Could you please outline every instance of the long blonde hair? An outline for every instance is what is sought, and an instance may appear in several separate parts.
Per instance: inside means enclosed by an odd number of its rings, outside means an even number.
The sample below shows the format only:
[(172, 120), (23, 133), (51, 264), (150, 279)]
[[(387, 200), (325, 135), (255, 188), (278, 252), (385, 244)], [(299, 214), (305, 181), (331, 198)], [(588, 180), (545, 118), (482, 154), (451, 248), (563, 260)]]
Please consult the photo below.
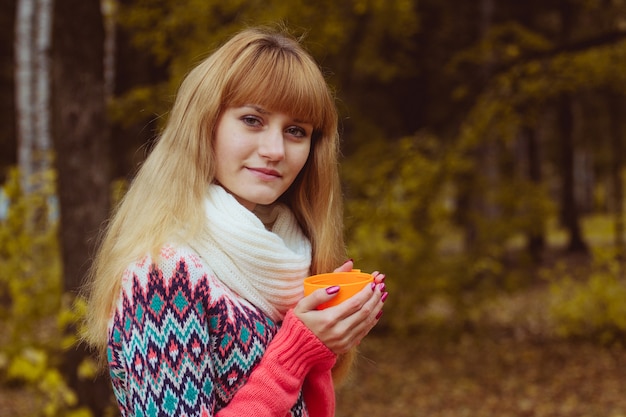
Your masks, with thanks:
[[(175, 235), (190, 239), (205, 228), (207, 220), (202, 209), (207, 185), (213, 181), (215, 168), (213, 146), (215, 126), (222, 112), (229, 107), (253, 103), (309, 121), (314, 125), (311, 153), (303, 169), (288, 191), (280, 199), (291, 207), (313, 247), (312, 273), (329, 272), (346, 259), (343, 237), (342, 202), (338, 170), (339, 142), (337, 130), (337, 113), (334, 99), (317, 64), (296, 39), (284, 32), (260, 28), (242, 30), (193, 69), (182, 82), (167, 122), (154, 148), (141, 167), (105, 231), (101, 245), (94, 261), (88, 286), (89, 304), (85, 340), (103, 351), (107, 343), (107, 326), (119, 293), (123, 271), (132, 262), (148, 253), (157, 254), (160, 247)], [(353, 355), (344, 355), (335, 367), (334, 375), (338, 377), (348, 369)]]

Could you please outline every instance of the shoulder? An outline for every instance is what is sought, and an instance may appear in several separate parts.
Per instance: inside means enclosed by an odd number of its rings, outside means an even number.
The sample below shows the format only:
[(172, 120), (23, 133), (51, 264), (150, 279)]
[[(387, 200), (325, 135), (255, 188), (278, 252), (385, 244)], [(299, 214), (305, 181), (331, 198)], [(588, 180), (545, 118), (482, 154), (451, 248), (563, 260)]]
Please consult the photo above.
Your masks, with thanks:
[(169, 287), (173, 281), (183, 281), (188, 285), (194, 287), (214, 276), (213, 272), (194, 250), (188, 247), (179, 245), (164, 244), (157, 254), (146, 254), (141, 258), (129, 264), (122, 275), (122, 287), (127, 291), (132, 291), (133, 286), (138, 286), (144, 288), (157, 284)]

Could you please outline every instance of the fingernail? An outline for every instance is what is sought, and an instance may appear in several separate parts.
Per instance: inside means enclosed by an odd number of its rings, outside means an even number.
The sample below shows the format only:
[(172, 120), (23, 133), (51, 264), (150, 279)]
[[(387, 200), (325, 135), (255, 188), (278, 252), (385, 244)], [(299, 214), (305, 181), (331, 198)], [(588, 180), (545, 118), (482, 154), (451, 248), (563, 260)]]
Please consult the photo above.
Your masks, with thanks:
[(389, 293), (387, 292), (386, 292), (382, 295), (381, 299), (381, 303), (382, 302), (384, 303), (385, 302), (387, 298)]
[(327, 294), (331, 295), (332, 294), (336, 294), (340, 289), (340, 287), (338, 286), (333, 286), (326, 288), (326, 290)]
[(385, 284), (384, 283), (380, 283), (379, 285), (378, 283), (378, 287), (381, 293), (384, 292), (385, 288)]
[(350, 258), (343, 263), (345, 264), (349, 262), (354, 262), (352, 258)]
[(377, 284), (374, 282), (373, 283), (372, 281), (371, 286), (372, 291), (375, 291), (376, 287)]
[(384, 282), (385, 278), (386, 278), (385, 274), (382, 274), (382, 273), (378, 275), (378, 278), (381, 283)]
[(378, 314), (377, 314), (375, 318), (376, 320), (380, 319), (380, 318), (382, 315), (383, 314), (383, 310), (380, 310)]

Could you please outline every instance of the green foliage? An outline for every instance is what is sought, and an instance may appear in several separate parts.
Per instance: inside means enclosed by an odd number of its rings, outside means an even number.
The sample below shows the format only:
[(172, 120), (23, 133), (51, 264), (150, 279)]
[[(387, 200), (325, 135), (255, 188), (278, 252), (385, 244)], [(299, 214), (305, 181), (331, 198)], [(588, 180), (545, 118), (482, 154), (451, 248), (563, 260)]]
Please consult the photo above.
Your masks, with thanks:
[(7, 323), (4, 336), (10, 340), (18, 340), (27, 344), (34, 344), (40, 338), (35, 335), (34, 327), (44, 318), (48, 317), (60, 308), (60, 268), (58, 246), (56, 239), (56, 224), (51, 224), (49, 200), (54, 194), (54, 175), (46, 172), (45, 185), (37, 192), (25, 197), (21, 192), (17, 170), (12, 170), (3, 189), (10, 202), (10, 207), (7, 218), (0, 223), (0, 290), (0, 296), (4, 301), (0, 307), (0, 318)]
[(552, 300), (550, 308), (558, 336), (569, 338), (581, 338), (604, 344), (626, 343), (626, 283), (622, 277), (622, 267), (612, 254), (609, 259), (601, 252), (597, 252), (596, 257), (605, 258), (600, 259), (590, 275), (581, 279), (569, 276), (565, 276), (554, 280), (550, 286)]
[[(499, 67), (505, 65), (513, 65), (521, 58), (530, 54), (546, 51), (554, 45), (547, 38), (531, 30), (516, 22), (506, 22), (492, 27), (484, 37), (470, 47), (456, 54), (449, 62), (446, 70), (453, 74), (468, 70), (468, 66)], [(461, 91), (457, 91), (457, 98), (460, 98)]]
[(501, 260), (511, 248), (510, 242), (518, 238), (524, 240), (527, 234), (540, 234), (545, 232), (547, 220), (555, 214), (556, 210), (555, 206), (549, 197), (548, 192), (543, 185), (533, 183), (524, 179), (502, 177), (498, 186), (491, 189), (484, 183), (477, 187), (497, 209), (497, 213), (491, 217), (477, 211), (470, 213), (476, 228), (472, 247), (466, 249), (474, 256), (487, 255)]
[[(314, 2), (302, 0), (237, 1), (199, 0), (172, 1), (162, 0), (137, 0), (120, 6), (118, 21), (131, 32), (134, 46), (150, 53), (158, 63), (167, 69), (169, 79), (164, 86), (140, 86), (115, 100), (111, 108), (116, 121), (129, 124), (140, 108), (143, 115), (163, 115), (172, 104), (163, 97), (172, 97), (190, 67), (204, 58), (229, 36), (247, 26), (266, 25), (273, 26), (284, 25), (298, 37), (302, 37), (306, 46), (322, 65), (335, 88), (346, 94), (349, 85), (358, 82), (384, 84), (401, 77), (409, 77), (417, 71), (412, 38), (418, 31), (419, 24), (415, 0), (353, 0), (347, 1), (321, 0)], [(378, 102), (369, 99), (368, 108)], [(358, 106), (350, 107), (353, 115)]]
[(398, 329), (406, 328), (417, 323), (421, 305), (434, 293), (447, 291), (452, 280), (449, 275), (455, 264), (453, 256), (443, 259), (439, 254), (441, 247), (441, 238), (450, 227), (451, 210), (450, 203), (450, 174), (464, 165), (464, 161), (452, 152), (446, 152), (434, 138), (425, 133), (393, 142), (376, 142), (362, 148), (343, 164), (342, 173), (347, 190), (346, 215), (346, 230), (349, 253), (356, 260), (358, 267), (364, 270), (380, 270), (388, 276), (387, 285), (394, 298), (387, 307), (392, 325)]
[[(513, 22), (501, 25), (496, 25), (476, 44), (455, 56), (448, 68), (461, 79), (456, 96), (461, 98), (476, 94), (454, 140), (459, 147), (468, 151), (473, 162), (458, 183), (464, 192), (483, 205), (463, 214), (467, 224), (477, 225), (479, 238), (497, 248), (505, 248), (504, 243), (517, 233), (527, 233), (544, 227), (546, 221), (554, 212), (555, 203), (546, 188), (549, 182), (562, 183), (562, 179), (553, 176), (563, 152), (557, 139), (561, 136), (561, 131), (552, 131), (544, 122), (551, 109), (550, 105), (564, 94), (578, 94), (592, 92), (602, 95), (605, 91), (622, 91), (626, 84), (623, 71), (618, 70), (626, 63), (626, 41), (612, 42), (597, 47), (562, 49), (548, 39)], [(544, 185), (531, 184), (510, 167), (521, 166), (515, 147), (523, 130), (530, 127), (547, 139), (541, 145), (544, 156), (556, 151), (555, 157), (545, 156), (541, 159)], [(598, 117), (574, 121), (586, 129), (586, 135), (581, 142), (589, 143), (590, 136), (603, 139), (593, 141), (594, 147), (585, 147), (592, 160), (602, 161), (613, 151), (608, 149), (606, 136), (598, 133), (602, 128)], [(472, 91), (467, 82), (460, 74), (469, 68), (478, 73), (481, 69), (490, 74), (479, 91)], [(487, 166), (483, 156), (485, 152), (493, 153), (493, 166)], [(550, 159), (557, 161), (555, 166), (550, 166)], [(490, 236), (479, 236), (486, 231)]]
[(504, 263), (511, 250), (510, 242), (529, 233), (542, 233), (543, 224), (555, 211), (544, 187), (512, 175), (501, 177), (499, 186), (491, 189), (485, 184), (474, 186), (475, 190), (489, 197), (498, 210), (498, 215), (489, 218), (478, 212), (470, 214), (476, 227), (471, 247), (461, 247), (450, 244), (450, 237), (457, 234), (457, 199), (460, 185), (458, 179), (473, 171), (475, 162), (464, 146), (446, 146), (429, 134), (419, 134), (396, 141), (374, 142), (360, 149), (343, 163), (342, 174), (347, 192), (346, 205), (346, 235), (350, 254), (364, 270), (381, 270), (388, 275), (387, 285), (393, 296), (386, 307), (388, 322), (397, 330), (405, 330), (415, 325), (462, 324), (477, 304), (500, 291), (511, 291), (533, 283), (533, 276), (519, 269), (507, 268)]
[(44, 173), (41, 189), (27, 196), (21, 192), (18, 170), (11, 170), (3, 189), (10, 202), (7, 219), (0, 220), (0, 319), (0, 385), (8, 384), (21, 386), (32, 394), (32, 411), (38, 416), (88, 417), (90, 412), (82, 408), (76, 408), (77, 400), (75, 393), (69, 388), (59, 368), (63, 350), (76, 343), (76, 336), (67, 335), (64, 330), (68, 325), (76, 323), (81, 313), (64, 302), (61, 295), (61, 267), (56, 233), (57, 225), (54, 215), (49, 213), (54, 192), (54, 172)]
[[(281, 21), (300, 35), (306, 34), (307, 42), (315, 56), (339, 59), (350, 48), (350, 57), (356, 57), (361, 73), (385, 79), (398, 73), (406, 73), (412, 66), (410, 38), (419, 28), (413, 0), (377, 0), (373, 1), (355, 0), (344, 2), (322, 0), (314, 3), (301, 0), (282, 1), (276, 0), (261, 2), (239, 0), (226, 2), (213, 0), (166, 1), (162, 0), (138, 0), (120, 7), (119, 19), (122, 24), (134, 30), (134, 43), (140, 48), (147, 48), (160, 63), (167, 63), (171, 70), (170, 74), (177, 82), (188, 70), (190, 64), (204, 57), (229, 35), (246, 26), (255, 25), (274, 25)], [(393, 53), (396, 59), (388, 62), (377, 53), (390, 53), (387, 42), (396, 41)]]

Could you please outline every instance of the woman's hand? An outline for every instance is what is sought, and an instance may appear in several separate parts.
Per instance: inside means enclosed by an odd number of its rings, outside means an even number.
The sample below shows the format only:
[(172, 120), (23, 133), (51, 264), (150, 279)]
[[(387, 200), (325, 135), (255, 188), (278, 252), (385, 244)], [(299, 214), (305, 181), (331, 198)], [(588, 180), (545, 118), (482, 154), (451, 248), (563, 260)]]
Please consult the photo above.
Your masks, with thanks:
[[(338, 305), (321, 310), (316, 310), (317, 306), (332, 299), (339, 292), (339, 287), (335, 286), (317, 290), (301, 300), (294, 309), (295, 315), (332, 351), (337, 354), (345, 353), (358, 344), (369, 332), (375, 325), (382, 314), (383, 304), (389, 294), (385, 292), (384, 275), (377, 271), (371, 274), (374, 278), (373, 284), (365, 286), (360, 292)], [(353, 262), (351, 259), (335, 270), (335, 272), (347, 272), (353, 268)]]

